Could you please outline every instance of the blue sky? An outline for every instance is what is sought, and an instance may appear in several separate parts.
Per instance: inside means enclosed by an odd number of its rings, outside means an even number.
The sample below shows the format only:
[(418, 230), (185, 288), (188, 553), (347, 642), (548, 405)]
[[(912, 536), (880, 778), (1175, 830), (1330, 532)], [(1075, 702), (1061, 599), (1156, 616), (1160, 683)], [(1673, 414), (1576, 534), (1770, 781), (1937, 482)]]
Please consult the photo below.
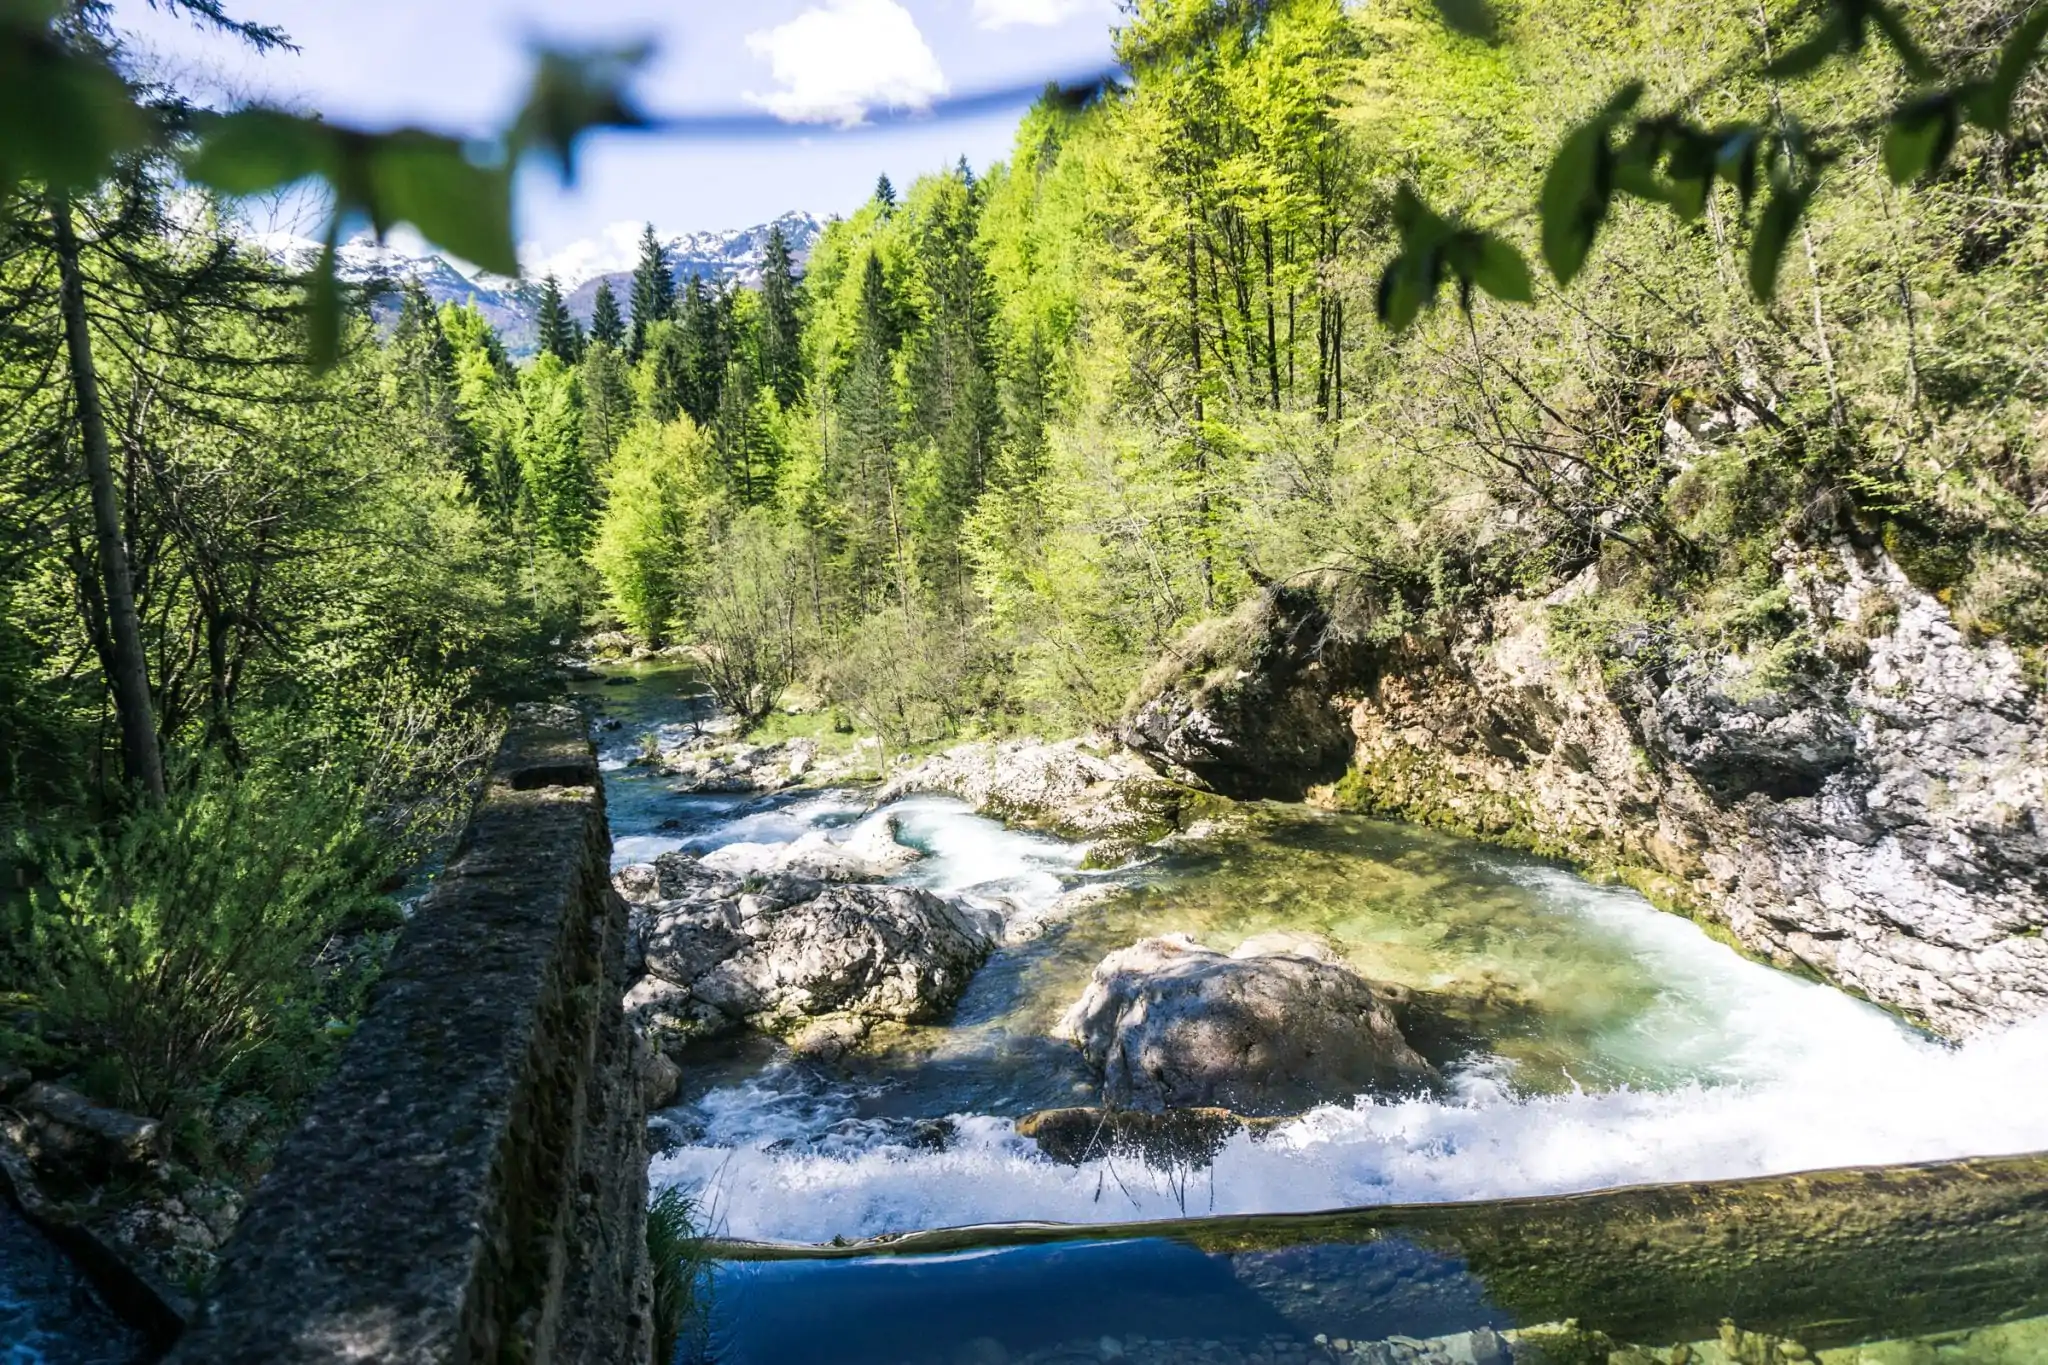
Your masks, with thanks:
[(874, 109), (920, 110), (937, 98), (1079, 73), (1108, 64), (1116, 0), (469, 0), (230, 0), (230, 13), (282, 26), (303, 51), (262, 57), (164, 16), (140, 0), (118, 0), (117, 16), (148, 64), (212, 98), (269, 98), (378, 127), (413, 121), (458, 130), (482, 130), (501, 123), (524, 89), (529, 41), (538, 36), (578, 45), (651, 39), (657, 51), (638, 88), (644, 104), (658, 113), (762, 109), (789, 123), (793, 137), (719, 145), (610, 134), (590, 143), (578, 187), (564, 194), (542, 173), (524, 177), (519, 229), (530, 264), (609, 254), (624, 225), (651, 219), (665, 234), (747, 226), (796, 208), (827, 216), (862, 203), (880, 172), (904, 182), (965, 155), (977, 168), (1006, 155), (1019, 110), (959, 121), (857, 127)]

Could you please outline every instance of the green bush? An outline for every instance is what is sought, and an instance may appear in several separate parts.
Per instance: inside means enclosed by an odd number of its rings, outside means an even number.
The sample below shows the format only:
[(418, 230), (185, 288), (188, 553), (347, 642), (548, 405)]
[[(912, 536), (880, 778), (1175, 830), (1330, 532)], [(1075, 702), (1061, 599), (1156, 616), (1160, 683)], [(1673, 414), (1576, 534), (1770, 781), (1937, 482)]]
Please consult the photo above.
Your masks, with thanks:
[(315, 775), (236, 776), (211, 768), (160, 808), (139, 811), (112, 833), (32, 851), (46, 878), (25, 902), (27, 960), (18, 964), (45, 1034), (93, 1059), (98, 1086), (114, 1102), (166, 1117), (196, 1097), (280, 1066), (284, 1088), (322, 1055), (331, 1020), (327, 989), (358, 973), (338, 940), (343, 934), (389, 924), (391, 904), (376, 893), (387, 866), (350, 785)]

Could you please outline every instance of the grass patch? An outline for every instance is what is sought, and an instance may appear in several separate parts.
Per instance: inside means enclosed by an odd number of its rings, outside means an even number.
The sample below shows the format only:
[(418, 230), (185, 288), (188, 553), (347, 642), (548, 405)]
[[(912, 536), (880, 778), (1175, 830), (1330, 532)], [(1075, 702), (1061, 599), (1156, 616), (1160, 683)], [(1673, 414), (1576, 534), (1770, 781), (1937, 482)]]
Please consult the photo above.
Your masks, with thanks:
[(692, 1360), (705, 1358), (711, 1301), (711, 1262), (703, 1227), (705, 1212), (694, 1191), (671, 1185), (657, 1193), (648, 1206), (646, 1239), (652, 1273), (654, 1329), (657, 1365), (668, 1365), (680, 1358)]

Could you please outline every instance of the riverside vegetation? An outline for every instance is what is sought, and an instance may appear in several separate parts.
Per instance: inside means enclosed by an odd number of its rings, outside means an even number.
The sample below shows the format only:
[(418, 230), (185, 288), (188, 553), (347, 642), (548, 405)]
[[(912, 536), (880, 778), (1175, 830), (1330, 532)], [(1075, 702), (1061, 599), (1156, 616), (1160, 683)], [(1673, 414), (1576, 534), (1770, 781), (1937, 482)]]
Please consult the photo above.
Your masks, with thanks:
[[(1808, 706), (1930, 613), (2030, 714), (2048, 666), (2041, 336), (2048, 332), (2048, 185), (2038, 3), (1755, 5), (1716, 0), (1500, 6), (1490, 35), (1448, 30), (1424, 3), (1137, 1), (1116, 30), (1127, 80), (1082, 99), (1054, 90), (1024, 118), (1007, 163), (938, 170), (835, 219), (804, 263), (772, 240), (758, 289), (676, 282), (651, 228), (629, 299), (603, 294), (587, 332), (546, 289), (538, 355), (513, 358), (477, 312), (405, 288), (385, 329), (321, 267), (306, 281), (243, 244), (222, 201), (315, 174), (346, 186), (334, 220), (409, 221), (481, 264), (509, 268), (509, 226), (489, 219), (521, 154), (568, 155), (581, 128), (635, 120), (613, 89), (621, 64), (551, 57), (497, 168), (471, 166), (452, 139), (346, 141), (382, 169), (351, 180), (327, 134), (275, 115), (211, 126), (168, 90), (123, 85), (118, 110), (53, 152), (28, 139), (0, 167), (0, 897), (0, 1101), (129, 1109), (148, 1120), (143, 1153), (101, 1152), (62, 1178), (156, 1189), (127, 1230), (197, 1288), (234, 1206), (347, 1032), (401, 915), (394, 893), (457, 829), (504, 712), (586, 628), (622, 627), (645, 646), (685, 645), (743, 728), (879, 736), (884, 754), (1010, 734), (1121, 730), (1171, 774), (1238, 795), (1301, 794), (1537, 846), (1672, 884), (1671, 902), (1717, 913), (1710, 858), (1586, 828), (1655, 807), (1661, 795), (1560, 830), (1517, 800), (1466, 797), (1385, 737), (1418, 732), (1380, 682), (1494, 649), (1509, 610), (1601, 705), (1717, 668), (1719, 709), (1672, 724), (1696, 750), (1752, 721), (1791, 765), (1715, 748), (1728, 800), (1813, 796), (1853, 748)], [(106, 8), (6, 0), (3, 38), (83, 91), (122, 60)], [(1188, 748), (1182, 695), (1212, 697), (1304, 642), (1317, 687), (1283, 692), (1236, 760)], [(1957, 1033), (2028, 1012), (1974, 957), (1965, 1001), (1834, 958), (1819, 968)], [(1611, 792), (1653, 765), (1651, 735), (1621, 725), (1589, 766)], [(169, 6), (264, 49), (284, 36), (181, 0)], [(445, 172), (473, 193), (459, 214), (414, 183)], [(1817, 614), (1797, 588), (1816, 573), (1852, 605)], [(1999, 941), (2024, 967), (2031, 907), (2021, 903)]]

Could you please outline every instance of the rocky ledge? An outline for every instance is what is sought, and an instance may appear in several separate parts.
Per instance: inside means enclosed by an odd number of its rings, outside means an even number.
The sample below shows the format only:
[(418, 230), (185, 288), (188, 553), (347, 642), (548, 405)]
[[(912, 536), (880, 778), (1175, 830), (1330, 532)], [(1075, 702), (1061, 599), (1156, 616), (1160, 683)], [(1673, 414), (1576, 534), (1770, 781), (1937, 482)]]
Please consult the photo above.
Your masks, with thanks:
[(1112, 742), (1082, 738), (1053, 743), (1030, 739), (962, 745), (893, 775), (874, 796), (877, 807), (913, 794), (945, 794), (969, 803), (977, 812), (1012, 825), (1039, 830), (1088, 846), (1087, 867), (1113, 867), (1132, 859), (1146, 846), (1225, 815), (1232, 802), (1153, 772), (1141, 760)]
[(1610, 666), (1562, 647), (1552, 633), (1559, 612), (1596, 589), (1590, 575), (1543, 599), (1492, 602), (1452, 637), (1378, 640), (1335, 587), (1275, 589), (1191, 638), (1147, 683), (1120, 733), (1162, 773), (1233, 796), (1289, 794), (1519, 845), (1624, 877), (1661, 903), (1722, 927), (1747, 950), (1782, 966), (1809, 971), (1957, 1038), (2048, 1011), (2048, 707), (2009, 645), (1968, 640), (1947, 608), (1878, 549), (1843, 545), (1782, 555), (1780, 589), (1793, 625), (1777, 646), (1717, 657), (1674, 657), (1646, 627)]
[(1104, 1106), (1113, 1110), (1224, 1109), (1240, 1115), (1284, 1115), (1371, 1090), (1398, 1090), (1426, 1082), (1436, 1073), (1405, 1041), (1390, 1009), (1371, 986), (1307, 936), (1283, 934), (1255, 937), (1228, 956), (1179, 935), (1149, 939), (1105, 957), (1080, 1000), (1065, 1014), (1059, 1029), (1102, 1074)]

